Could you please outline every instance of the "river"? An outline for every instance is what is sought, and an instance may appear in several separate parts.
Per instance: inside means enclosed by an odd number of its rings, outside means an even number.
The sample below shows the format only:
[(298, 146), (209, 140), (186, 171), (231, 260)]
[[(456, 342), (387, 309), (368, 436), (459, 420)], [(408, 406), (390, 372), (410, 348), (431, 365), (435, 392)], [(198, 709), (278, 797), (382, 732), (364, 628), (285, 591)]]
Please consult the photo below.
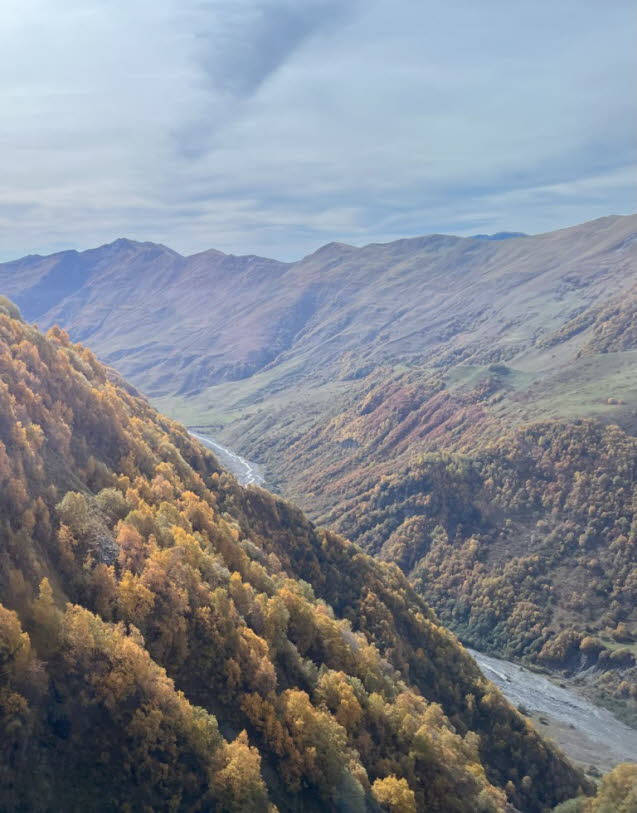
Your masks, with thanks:
[[(517, 664), (485, 655), (469, 649), (485, 676), (499, 687), (512, 704), (526, 710), (537, 728), (543, 735), (555, 741), (573, 761), (587, 768), (592, 765), (604, 773), (622, 761), (637, 761), (637, 730), (630, 728), (616, 718), (608, 711), (597, 706), (573, 689), (564, 687), (545, 676), (531, 671)], [(265, 485), (265, 480), (259, 466), (230, 450), (208, 435), (192, 431), (191, 434), (216, 453), (220, 461), (237, 479), (242, 485)]]
[(245, 486), (253, 484), (263, 486), (265, 481), (258, 464), (251, 462), (225, 447), (209, 435), (189, 430), (191, 435), (201, 441), (204, 445), (215, 453), (220, 463), (234, 475), (240, 484)]

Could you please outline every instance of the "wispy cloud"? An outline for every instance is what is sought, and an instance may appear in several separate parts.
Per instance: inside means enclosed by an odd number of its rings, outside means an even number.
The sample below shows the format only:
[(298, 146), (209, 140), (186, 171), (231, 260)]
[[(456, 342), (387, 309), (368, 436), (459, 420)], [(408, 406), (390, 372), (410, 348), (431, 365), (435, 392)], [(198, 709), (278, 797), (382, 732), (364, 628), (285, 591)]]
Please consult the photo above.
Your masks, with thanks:
[(231, 2), (212, 3), (209, 19), (204, 21), (202, 29), (196, 32), (198, 41), (197, 55), (213, 90), (233, 96), (242, 97), (252, 95), (309, 37), (334, 26), (353, 11), (350, 5), (336, 0), (306, 0), (302, 3), (291, 0), (242, 0)]
[(249, 111), (249, 101), (278, 69), (282, 67), (310, 38), (332, 30), (354, 15), (359, 5), (357, 0), (343, 3), (336, 0), (304, 0), (303, 4), (296, 0), (220, 0), (191, 7), (191, 18), (195, 40), (193, 56), (201, 71), (197, 85), (207, 96), (189, 119), (180, 123), (174, 134), (178, 152), (187, 159), (197, 159), (214, 148), (214, 135), (232, 121)]

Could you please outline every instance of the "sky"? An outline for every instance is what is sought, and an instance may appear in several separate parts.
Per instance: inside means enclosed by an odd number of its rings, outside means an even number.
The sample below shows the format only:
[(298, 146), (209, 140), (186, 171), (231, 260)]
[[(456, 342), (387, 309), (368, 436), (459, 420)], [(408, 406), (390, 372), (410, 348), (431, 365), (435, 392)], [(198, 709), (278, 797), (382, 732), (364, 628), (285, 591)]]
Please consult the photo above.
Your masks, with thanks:
[(294, 260), (333, 240), (362, 244), (437, 232), (465, 235), (506, 230), (540, 233), (611, 214), (637, 211), (637, 3), (630, 0), (176, 0), (2, 0), (0, 7), (0, 260), (104, 244), (120, 237), (161, 242), (187, 255), (212, 247), (228, 252)]

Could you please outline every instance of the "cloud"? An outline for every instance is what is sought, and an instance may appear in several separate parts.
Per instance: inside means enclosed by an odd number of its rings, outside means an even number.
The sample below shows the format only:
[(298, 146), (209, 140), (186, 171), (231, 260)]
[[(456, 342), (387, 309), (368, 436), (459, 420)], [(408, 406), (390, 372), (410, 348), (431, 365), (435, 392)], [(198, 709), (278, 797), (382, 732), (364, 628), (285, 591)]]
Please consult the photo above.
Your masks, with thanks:
[(240, 2), (214, 3), (209, 24), (196, 34), (199, 41), (198, 57), (213, 90), (239, 98), (252, 95), (290, 56), (303, 42), (316, 33), (330, 28), (352, 11), (352, 7), (337, 0), (306, 0), (302, 3), (291, 0), (269, 0), (265, 2)]
[(72, 246), (89, 247), (123, 235), (164, 242), (185, 253), (213, 247), (236, 253), (262, 253), (291, 260), (333, 239), (361, 243), (433, 231), (548, 230), (603, 215), (634, 210), (637, 110), (632, 84), (637, 65), (632, 36), (637, 13), (632, 0), (611, 3), (484, 0), (342, 2), (313, 0), (181, 0), (61, 0), (52, 7), (48, 0), (6, 0), (0, 9), (0, 91), (3, 97), (3, 125), (0, 134), (0, 253), (4, 258)]
[(358, 0), (343, 2), (336, 0), (268, 0), (224, 0), (193, 6), (191, 20), (195, 34), (194, 57), (202, 72), (198, 84), (207, 95), (193, 119), (180, 124), (174, 133), (179, 154), (188, 159), (199, 158), (214, 147), (212, 136), (230, 121), (246, 112), (246, 101), (312, 37), (330, 31), (353, 16), (359, 6)]

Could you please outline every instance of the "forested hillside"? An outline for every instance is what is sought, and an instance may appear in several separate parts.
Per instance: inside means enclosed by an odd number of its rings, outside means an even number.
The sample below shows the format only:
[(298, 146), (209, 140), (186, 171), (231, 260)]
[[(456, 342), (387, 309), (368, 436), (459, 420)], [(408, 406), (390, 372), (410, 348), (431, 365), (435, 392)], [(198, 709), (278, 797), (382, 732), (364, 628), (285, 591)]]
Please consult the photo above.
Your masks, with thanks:
[[(0, 284), (46, 325), (58, 320), (155, 396), (161, 405), (186, 422), (210, 427), (234, 447), (267, 465), (269, 484), (301, 503), (315, 517), (354, 538), (370, 552), (401, 565), (452, 628), (475, 646), (571, 671), (596, 665), (599, 696), (630, 719), (636, 719), (634, 661), (637, 650), (637, 619), (633, 611), (634, 433), (637, 428), (637, 347), (635, 335), (635, 217), (603, 219), (551, 234), (496, 241), (433, 236), (362, 248), (331, 244), (295, 264), (209, 252), (185, 258), (164, 247), (122, 240), (88, 252), (28, 258), (0, 266)], [(495, 577), (504, 592), (496, 603), (481, 604)], [(551, 651), (548, 641), (557, 635), (561, 644)], [(615, 422), (623, 431), (604, 428)]]
[[(3, 569), (7, 608), (19, 612), (12, 636), (28, 634), (34, 667), (48, 688), (15, 690), (28, 703), (40, 742), (55, 742), (42, 716), (66, 670), (68, 601), (101, 619), (111, 650), (130, 641), (185, 694), (178, 701), (215, 717), (219, 739), (211, 776), (230, 765), (227, 748), (241, 749), (237, 766), (251, 758), (254, 796), (224, 797), (211, 778), (206, 792), (227, 807), (312, 805), (372, 807), (395, 795), (435, 809), (502, 809), (502, 790), (519, 810), (539, 810), (568, 796), (579, 780), (493, 692), (427, 607), (469, 645), (584, 679), (594, 696), (631, 723), (637, 722), (636, 452), (635, 217), (609, 218), (551, 234), (497, 241), (434, 236), (357, 249), (332, 243), (295, 265), (210, 251), (186, 259), (162, 246), (121, 241), (89, 252), (33, 257), (0, 266), (0, 283), (39, 321), (66, 325), (184, 421), (202, 426), (267, 467), (268, 483), (306, 508), (312, 519), (353, 540), (360, 548), (315, 527), (291, 505), (255, 489), (244, 491), (180, 427), (161, 417), (130, 387), (55, 328), (47, 341), (21, 321), (10, 321), (9, 404), (5, 501), (12, 523)], [(439, 703), (450, 761), (416, 737), (432, 707)], [(417, 723), (381, 722), (405, 691)], [(40, 793), (53, 792), (60, 777), (46, 746)], [(55, 635), (38, 633), (37, 612), (43, 601), (53, 607)], [(180, 787), (191, 759), (174, 746), (171, 782)], [(70, 696), (81, 697), (82, 676), (96, 669), (85, 659)], [(184, 705), (175, 744), (189, 731)], [(351, 695), (355, 722), (338, 709)], [(338, 672), (338, 697), (322, 686)], [(301, 732), (316, 727), (324, 751)], [(62, 730), (79, 712), (64, 705)], [(23, 740), (14, 753), (36, 759)], [(324, 762), (332, 751), (340, 756), (329, 771)], [(542, 791), (533, 777), (552, 776)]]
[(512, 709), (435, 617), (396, 567), (377, 562), (334, 533), (316, 529), (298, 509), (260, 489), (242, 489), (182, 427), (163, 417), (59, 328), (44, 336), (24, 322), (5, 299), (0, 306), (0, 513), (2, 546), (0, 553), (0, 724), (1, 728), (0, 807), (7, 810), (264, 810), (275, 804), (279, 810), (505, 811), (510, 803), (522, 811), (541, 811), (588, 788), (585, 780)]
[(420, 375), (416, 372), (370, 376), (365, 392), (332, 418), (320, 419), (290, 442), (283, 433), (265, 433), (253, 444), (254, 454), (267, 461), (277, 457), (276, 470), (286, 473), (280, 485), (311, 511), (312, 516), (356, 541), (368, 552), (399, 565), (446, 623), (469, 645), (508, 657), (532, 659), (536, 664), (572, 674), (586, 671), (598, 698), (633, 724), (637, 719), (637, 555), (637, 438), (616, 425), (592, 419), (530, 421), (514, 425), (504, 399), (512, 399), (507, 379), (512, 375), (503, 364), (457, 387), (451, 377)]
[(555, 813), (630, 813), (637, 809), (637, 765), (626, 763), (619, 765), (603, 779), (594, 798), (580, 798), (563, 803), (557, 807)]

